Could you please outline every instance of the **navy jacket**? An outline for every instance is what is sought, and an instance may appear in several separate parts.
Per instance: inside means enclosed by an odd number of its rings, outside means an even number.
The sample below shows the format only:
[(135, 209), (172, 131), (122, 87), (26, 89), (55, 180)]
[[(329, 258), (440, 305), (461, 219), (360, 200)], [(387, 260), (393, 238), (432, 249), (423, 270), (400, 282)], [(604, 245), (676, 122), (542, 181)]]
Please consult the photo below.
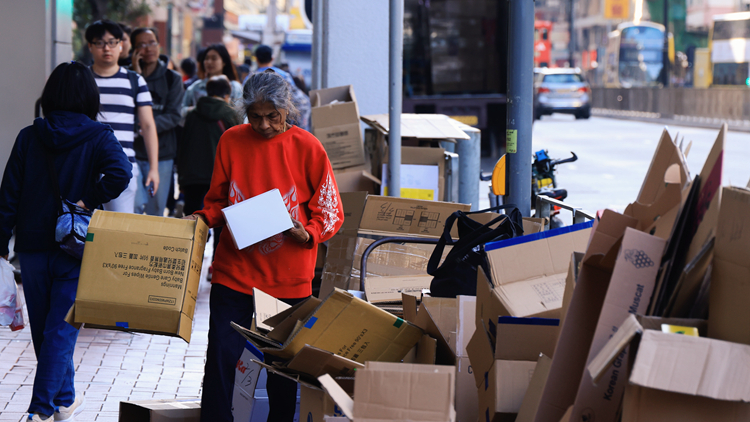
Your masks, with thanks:
[(132, 175), (132, 167), (110, 127), (92, 120), (82, 114), (66, 112), (53, 112), (49, 117), (36, 119), (32, 125), (21, 130), (11, 152), (0, 187), (0, 255), (8, 255), (8, 246), (14, 227), (16, 231), (15, 252), (32, 252), (53, 250), (59, 247), (54, 238), (54, 234), (59, 200), (55, 196), (44, 153), (43, 144), (53, 153), (61, 196), (73, 202), (82, 201), (91, 210), (119, 196), (128, 185)]

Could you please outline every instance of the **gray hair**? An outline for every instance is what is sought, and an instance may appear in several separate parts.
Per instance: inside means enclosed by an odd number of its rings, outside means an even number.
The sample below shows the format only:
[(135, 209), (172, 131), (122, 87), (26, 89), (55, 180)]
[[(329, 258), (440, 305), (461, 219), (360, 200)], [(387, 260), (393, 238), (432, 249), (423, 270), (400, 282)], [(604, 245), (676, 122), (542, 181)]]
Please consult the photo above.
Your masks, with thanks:
[(272, 104), (276, 110), (284, 109), (288, 112), (287, 121), (292, 123), (298, 119), (299, 113), (292, 100), (292, 95), (291, 88), (286, 80), (280, 75), (271, 69), (268, 69), (260, 73), (253, 74), (244, 85), (241, 106), (247, 116), (249, 110), (254, 104), (266, 102)]

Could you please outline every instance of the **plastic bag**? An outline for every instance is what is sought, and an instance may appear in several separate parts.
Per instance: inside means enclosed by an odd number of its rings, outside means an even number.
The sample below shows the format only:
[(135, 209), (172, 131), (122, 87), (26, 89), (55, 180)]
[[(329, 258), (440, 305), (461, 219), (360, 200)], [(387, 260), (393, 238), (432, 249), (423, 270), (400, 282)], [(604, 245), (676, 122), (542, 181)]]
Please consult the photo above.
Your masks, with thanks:
[(17, 303), (17, 288), (13, 273), (14, 268), (5, 258), (0, 258), (0, 326), (10, 326), (16, 317)]
[(10, 325), (11, 331), (15, 331), (22, 330), (27, 324), (26, 318), (23, 310), (24, 306), (24, 297), (20, 294), (16, 294), (16, 306), (14, 318)]

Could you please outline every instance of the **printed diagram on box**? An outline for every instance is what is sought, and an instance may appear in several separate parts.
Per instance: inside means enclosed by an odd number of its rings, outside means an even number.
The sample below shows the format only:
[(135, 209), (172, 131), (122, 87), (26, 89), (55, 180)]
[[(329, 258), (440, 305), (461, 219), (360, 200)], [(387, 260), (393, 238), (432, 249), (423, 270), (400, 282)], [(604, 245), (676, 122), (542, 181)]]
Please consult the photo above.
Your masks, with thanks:
[(432, 229), (437, 228), (438, 221), (440, 216), (440, 214), (436, 212), (422, 212), (419, 221), (419, 227), (426, 229)]
[(648, 256), (645, 252), (641, 250), (630, 249), (625, 251), (625, 260), (632, 263), (637, 269), (640, 269), (654, 266), (655, 264)]
[(547, 304), (561, 301), (565, 286), (565, 280), (560, 280), (558, 281), (537, 283), (532, 285), (532, 288), (544, 304)]
[(397, 209), (395, 215), (394, 219), (393, 224), (400, 226), (411, 226), (414, 219), (414, 210)]

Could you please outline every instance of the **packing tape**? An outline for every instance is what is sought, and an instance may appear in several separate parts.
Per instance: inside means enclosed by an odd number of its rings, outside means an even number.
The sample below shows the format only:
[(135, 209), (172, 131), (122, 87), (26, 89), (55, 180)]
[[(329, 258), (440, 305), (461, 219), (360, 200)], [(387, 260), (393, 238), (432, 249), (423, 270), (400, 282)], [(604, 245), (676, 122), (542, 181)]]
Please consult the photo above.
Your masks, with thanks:
[(308, 321), (304, 326), (304, 328), (311, 329), (318, 319), (317, 317), (311, 317)]
[(86, 242), (93, 242), (94, 237), (94, 233), (87, 233), (86, 238)]
[(399, 328), (403, 325), (404, 321), (403, 319), (399, 318), (397, 318), (393, 325), (397, 328)]
[(115, 323), (116, 327), (128, 329), (129, 327), (129, 326), (128, 322), (117, 322)]

